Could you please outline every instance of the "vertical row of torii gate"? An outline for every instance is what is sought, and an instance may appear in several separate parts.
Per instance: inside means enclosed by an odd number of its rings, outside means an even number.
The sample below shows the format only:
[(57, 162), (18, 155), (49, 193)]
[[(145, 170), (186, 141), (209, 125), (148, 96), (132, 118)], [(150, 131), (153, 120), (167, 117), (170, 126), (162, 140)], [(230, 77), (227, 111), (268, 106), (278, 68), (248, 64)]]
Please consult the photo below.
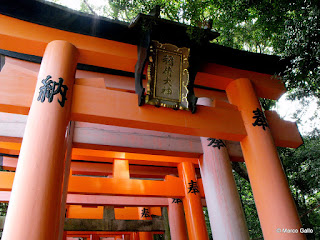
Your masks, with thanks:
[[(213, 51), (208, 49), (206, 61), (198, 70), (195, 80), (194, 94), (199, 98), (196, 112), (158, 108), (148, 105), (138, 106), (138, 98), (134, 91), (134, 67), (138, 60), (137, 45), (129, 43), (134, 37), (124, 24), (77, 13), (40, 1), (5, 1), (0, 8), (0, 43), (1, 55), (0, 92), (0, 136), (1, 166), (10, 172), (0, 172), (0, 201), (10, 202), (2, 236), (3, 240), (31, 239), (36, 240), (82, 237), (89, 239), (152, 239), (152, 235), (165, 233), (172, 239), (206, 240), (208, 236), (203, 211), (204, 204), (208, 209), (213, 239), (249, 239), (248, 231), (229, 161), (241, 161), (245, 160), (263, 233), (265, 239), (306, 239), (301, 233), (283, 233), (282, 229), (301, 229), (301, 224), (275, 146), (297, 147), (303, 143), (295, 124), (281, 120), (275, 112), (263, 112), (258, 97), (278, 99), (285, 90), (283, 83), (271, 74), (278, 59), (270, 56), (251, 54), (214, 45)], [(94, 25), (94, 30), (86, 28), (88, 22)]]

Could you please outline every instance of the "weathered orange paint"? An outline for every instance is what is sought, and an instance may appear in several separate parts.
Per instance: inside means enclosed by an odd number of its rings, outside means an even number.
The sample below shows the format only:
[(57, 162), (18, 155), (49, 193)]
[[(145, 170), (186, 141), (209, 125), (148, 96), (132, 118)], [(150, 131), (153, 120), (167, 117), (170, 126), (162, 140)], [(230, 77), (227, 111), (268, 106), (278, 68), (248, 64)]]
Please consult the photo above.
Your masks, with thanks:
[[(100, 150), (90, 149), (86, 149), (74, 147), (72, 154), (72, 160), (81, 160), (105, 162), (113, 162), (113, 159), (126, 159), (130, 161), (130, 164), (156, 165), (161, 166), (176, 166), (184, 160), (189, 161), (195, 164), (199, 163), (198, 162), (198, 158), (187, 158), (168, 156), (159, 155), (141, 154), (135, 153), (117, 152)], [(73, 144), (77, 146), (79, 144)]]
[[(212, 108), (201, 106), (198, 107), (197, 114), (192, 114), (188, 111), (175, 111), (171, 109), (160, 108), (155, 111), (153, 106), (147, 105), (140, 107), (137, 104), (137, 95), (132, 93), (123, 92), (81, 85), (74, 85), (74, 89), (71, 120), (78, 121), (105, 124), (119, 126), (184, 134), (199, 136), (215, 137), (230, 140), (240, 141), (246, 135), (240, 115), (237, 110), (216, 108)], [(0, 111), (4, 112), (24, 114), (28, 114), (28, 109), (30, 106), (30, 101), (33, 91), (26, 91), (29, 89), (23, 89), (18, 87), (20, 81), (8, 81), (0, 78)]]
[(188, 239), (188, 235), (187, 230), (185, 218), (183, 204), (182, 202), (178, 203), (173, 203), (173, 199), (172, 198), (168, 198), (168, 221), (169, 219), (170, 232), (171, 240), (184, 240)]
[(104, 79), (102, 78), (76, 78), (75, 80), (75, 84), (80, 85), (94, 87), (98, 88), (102, 88), (102, 89), (106, 88), (105, 86)]
[(69, 187), (68, 189), (70, 193), (95, 194), (104, 194), (128, 196), (156, 196), (175, 197), (181, 197), (185, 194), (182, 188), (182, 182), (179, 178), (175, 178), (168, 176), (166, 177), (165, 181), (142, 180), (136, 179), (125, 179), (103, 178), (72, 176), (69, 181)]
[[(6, 69), (7, 62), (5, 65), (5, 70), (1, 72), (0, 77), (1, 86), (0, 103), (0, 110), (8, 112), (13, 112), (27, 114), (28, 112), (28, 106), (30, 106), (32, 99), (33, 91), (36, 80), (34, 76), (34, 72), (23, 68), (23, 64), (13, 65), (17, 63), (10, 60)], [(283, 147), (296, 147), (300, 145), (302, 141), (297, 129), (296, 125), (286, 121), (277, 119), (273, 114), (267, 114), (268, 116), (273, 136), (276, 141), (276, 144)], [(230, 116), (225, 115), (224, 116), (220, 110), (228, 111), (230, 113), (237, 112), (237, 108), (233, 105), (227, 103), (225, 99), (226, 95), (225, 93), (217, 93), (211, 91), (213, 95), (210, 97), (216, 99), (213, 104), (215, 111), (215, 116), (219, 115), (219, 119), (230, 118)], [(81, 87), (86, 87), (104, 91), (104, 81), (102, 77), (91, 75), (87, 75), (93, 77), (92, 79), (84, 78), (76, 79), (76, 83)], [(105, 150), (119, 151), (124, 152), (135, 152), (155, 154), (162, 154), (153, 150), (143, 149), (132, 149), (124, 147), (116, 147), (104, 146)], [(184, 157), (190, 157), (193, 153), (178, 153)], [(166, 155), (179, 154), (173, 152), (174, 151), (169, 151), (161, 153)], [(136, 95), (124, 92), (124, 96), (134, 96)], [(91, 102), (89, 98), (86, 100), (79, 100), (80, 102)], [(217, 123), (221, 128), (225, 123), (223, 120), (222, 123)], [(225, 132), (226, 134), (229, 130), (228, 126), (226, 126)], [(93, 104), (92, 108), (97, 108), (97, 104)], [(217, 135), (216, 138), (223, 138), (225, 137)], [(125, 104), (131, 100), (124, 100)], [(104, 117), (100, 115), (99, 119), (103, 119)], [(119, 91), (111, 91), (115, 94)], [(213, 137), (215, 133), (211, 133), (211, 137)], [(103, 110), (104, 105), (100, 106)], [(122, 107), (120, 108), (127, 109), (126, 107)], [(24, 69), (26, 73), (22, 73)], [(118, 79), (114, 79), (111, 81), (115, 81)], [(96, 94), (88, 94), (92, 96)], [(232, 129), (230, 133), (234, 133)], [(129, 83), (124, 83), (125, 85)]]
[(134, 72), (134, 68), (137, 58), (137, 46), (118, 42), (105, 39), (77, 34), (31, 23), (2, 15), (0, 15), (0, 19), (1, 45), (2, 49), (34, 55), (43, 56), (46, 44), (56, 39), (64, 40), (72, 43), (78, 48), (80, 53), (79, 58), (79, 62), (81, 63), (116, 69), (127, 71)]
[[(180, 198), (184, 196), (183, 184), (181, 179), (175, 177), (167, 176), (164, 181), (147, 180), (131, 179), (118, 179), (108, 178), (94, 177), (74, 176), (70, 176), (68, 191), (68, 193), (80, 194), (97, 195), (107, 195), (130, 196), (138, 196), (171, 197), (176, 197)], [(14, 172), (0, 172), (0, 182), (0, 191), (10, 191), (12, 187), (12, 180), (15, 174)], [(200, 186), (200, 195), (204, 196), (202, 190)]]
[[(72, 161), (71, 164), (72, 173), (75, 175), (87, 175), (98, 176), (113, 175), (113, 165), (108, 163), (83, 162)], [(151, 166), (139, 165), (129, 165), (130, 172), (130, 176), (137, 178), (165, 178), (165, 176), (170, 174), (177, 175), (178, 173), (176, 168), (172, 167)], [(12, 157), (3, 156), (3, 162), (2, 166), (4, 170), (15, 171), (18, 160), (18, 158)]]
[(140, 219), (139, 217), (138, 208), (136, 207), (124, 207), (122, 208), (116, 208), (114, 209), (115, 215), (115, 219), (122, 220), (136, 220)]
[[(140, 107), (137, 104), (137, 95), (135, 94), (85, 86), (75, 85), (74, 90), (72, 110), (72, 120), (128, 127), (150, 130), (162, 131), (199, 136), (214, 136), (225, 139), (232, 140), (241, 140), (245, 134), (242, 121), (238, 111), (229, 109), (213, 108), (203, 106), (199, 106), (196, 114), (192, 114), (188, 111), (173, 111), (172, 109), (160, 108), (155, 111), (153, 106), (147, 105)], [(91, 96), (95, 96), (94, 100)]]
[(128, 179), (130, 178), (129, 165), (129, 161), (127, 160), (115, 159), (113, 165), (113, 178), (122, 179)]
[[(115, 213), (115, 219), (124, 220), (137, 220), (141, 219), (140, 217), (141, 211), (144, 207), (136, 208), (138, 207), (124, 207), (122, 208), (116, 208), (114, 209)], [(149, 211), (149, 214), (152, 215), (160, 216), (162, 215), (160, 207), (146, 207)]]
[(139, 237), (139, 233), (138, 232), (134, 232), (132, 236), (131, 240), (140, 240)]
[[(152, 220), (150, 208), (146, 207), (139, 207), (137, 208), (138, 214), (138, 216), (140, 220)], [(142, 240), (153, 240), (153, 236), (152, 232), (139, 232), (139, 239)], [(144, 209), (150, 213), (150, 217), (148, 217), (142, 216), (142, 213)]]
[[(118, 146), (102, 145), (87, 143), (82, 143), (74, 142), (74, 147), (76, 148), (80, 148), (98, 150), (117, 152), (134, 153), (139, 154), (158, 155), (170, 157), (194, 158), (198, 158), (201, 154), (197, 152), (182, 152), (178, 151), (160, 150), (147, 148), (127, 147)], [(1, 141), (1, 136), (0, 139)]]
[(19, 155), (20, 150), (21, 146), (21, 143), (9, 142), (0, 142), (0, 152), (5, 154), (18, 155)]
[(103, 219), (103, 206), (91, 207), (87, 207), (79, 205), (69, 205), (68, 207), (67, 216), (68, 218), (85, 219)]
[(11, 172), (0, 172), (0, 190), (3, 191), (11, 191), (14, 179), (15, 174)]
[(265, 111), (265, 115), (267, 119), (268, 123), (270, 127), (271, 134), (274, 140), (276, 146), (283, 147), (297, 148), (304, 143), (299, 132), (296, 122), (284, 121), (286, 120), (281, 119), (277, 112), (273, 111)]
[[(56, 39), (66, 40), (74, 44), (79, 49), (80, 53), (79, 62), (86, 64), (134, 72), (134, 66), (137, 60), (137, 46), (105, 39), (68, 32), (23, 21), (2, 15), (0, 15), (0, 21), (1, 43), (2, 49), (34, 55), (42, 56), (47, 43)], [(276, 99), (285, 91), (283, 83), (270, 75), (232, 68), (212, 63), (207, 63), (198, 73), (196, 79), (196, 84), (214, 88), (225, 89), (228, 83), (240, 77), (250, 77), (256, 83), (259, 96), (267, 98)]]
[[(200, 76), (196, 77), (195, 84), (225, 90), (229, 83), (239, 78), (248, 78), (252, 80), (256, 87), (257, 95), (260, 97), (272, 99), (277, 100), (286, 90), (284, 84), (282, 80), (271, 75), (239, 69), (234, 68), (213, 63), (206, 63), (200, 70)], [(201, 72), (207, 73), (202, 78)]]
[[(70, 43), (63, 41), (55, 41), (48, 44), (44, 55), (39, 73), (38, 80), (27, 123), (19, 159), (8, 211), (2, 239), (5, 240), (16, 240), (25, 238), (27, 234), (29, 239), (37, 240), (48, 239), (56, 240), (58, 236), (62, 188), (62, 183), (64, 171), (65, 143), (65, 136), (68, 122), (70, 121), (70, 112), (75, 70), (77, 62), (77, 49)], [(58, 102), (60, 95), (54, 96), (53, 102), (49, 103), (47, 98), (43, 103), (37, 101), (39, 92), (39, 88), (43, 85), (41, 81), (49, 75), (51, 75), (54, 81), (58, 81), (60, 77), (64, 79), (63, 84), (68, 86), (68, 90), (66, 96), (65, 106), (62, 108)], [(34, 221), (29, 221), (31, 216)]]
[(259, 101), (255, 92), (254, 87), (250, 80), (245, 78), (241, 78), (231, 83), (227, 88), (227, 92), (230, 102), (236, 104), (241, 112), (248, 136), (241, 141), (241, 145), (245, 160), (255, 200), (264, 237), (267, 240), (272, 239), (293, 240), (306, 238), (300, 233), (296, 234), (278, 233), (276, 229), (300, 229), (301, 225), (293, 199), (291, 195), (290, 190), (275, 146), (268, 126), (265, 131), (261, 126), (253, 126), (254, 121), (253, 116), (253, 110), (261, 109)]
[(178, 165), (179, 176), (183, 181), (183, 188), (185, 193), (185, 197), (183, 199), (183, 203), (184, 207), (187, 226), (189, 238), (189, 240), (207, 240), (209, 239), (206, 227), (200, 195), (199, 193), (194, 194), (194, 193), (189, 192), (189, 183), (191, 183), (191, 180), (195, 182), (197, 181), (193, 163), (188, 162), (184, 162)]

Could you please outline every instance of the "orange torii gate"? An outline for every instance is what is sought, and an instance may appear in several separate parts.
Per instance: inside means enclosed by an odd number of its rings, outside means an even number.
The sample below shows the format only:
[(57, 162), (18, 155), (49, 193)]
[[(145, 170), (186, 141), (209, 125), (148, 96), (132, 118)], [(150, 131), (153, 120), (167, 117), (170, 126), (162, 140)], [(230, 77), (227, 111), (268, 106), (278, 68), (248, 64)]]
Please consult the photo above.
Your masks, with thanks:
[[(150, 105), (138, 106), (138, 97), (133, 92), (133, 77), (134, 67), (137, 62), (138, 43), (126, 26), (101, 19), (99, 23), (112, 34), (82, 32), (78, 29), (58, 29), (59, 22), (52, 25), (35, 10), (42, 7), (51, 13), (47, 20), (66, 14), (74, 17), (76, 25), (84, 20), (93, 21), (92, 17), (78, 15), (42, 2), (32, 1), (23, 5), (24, 10), (16, 17), (12, 11), (15, 0), (0, 7), (0, 48), (5, 60), (3, 70), (0, 75), (0, 112), (29, 115), (21, 143), (21, 136), (2, 136), (1, 153), (19, 155), (16, 173), (1, 173), (1, 190), (12, 191), (2, 239), (11, 240), (26, 238), (35, 240), (59, 238), (67, 192), (80, 194), (109, 195), (161, 196), (182, 198), (185, 212), (189, 239), (208, 239), (199, 192), (205, 193), (211, 222), (222, 221), (218, 228), (212, 225), (213, 232), (218, 239), (223, 237), (247, 239), (248, 235), (235, 188), (225, 143), (220, 139), (240, 142), (244, 159), (246, 163), (265, 239), (305, 239), (302, 234), (288, 235), (276, 232), (278, 228), (299, 229), (301, 225), (275, 146), (297, 147), (302, 143), (296, 126), (280, 119), (273, 113), (263, 114), (258, 97), (277, 99), (285, 90), (283, 83), (262, 67), (246, 67), (246, 61), (261, 60), (270, 65), (276, 58), (245, 53), (213, 45), (208, 47), (208, 55), (220, 51), (220, 57), (230, 54), (229, 59), (220, 59), (207, 57), (195, 76), (195, 96), (214, 99), (213, 104), (204, 99), (194, 115), (187, 111), (175, 111), (163, 108), (156, 109)], [(154, 136), (151, 131), (167, 132), (167, 136), (186, 135), (201, 137), (202, 150), (191, 150), (176, 142), (172, 146), (158, 147), (137, 142), (134, 137), (125, 140), (133, 130), (124, 132), (119, 142), (124, 145), (100, 144), (93, 139), (72, 144), (73, 138), (66, 136), (73, 131), (68, 126), (70, 121), (109, 125), (117, 127), (140, 129), (139, 137), (151, 130), (146, 137), (164, 143), (160, 135)], [(105, 162), (114, 162), (113, 168), (120, 168), (112, 178), (98, 178), (78, 176), (69, 176), (70, 159)], [(176, 167), (179, 178), (168, 176), (161, 182), (129, 178), (129, 163)], [(42, 57), (41, 66), (13, 60), (8, 56), (37, 61)], [(200, 165), (204, 190), (198, 189), (199, 185), (194, 167)], [(76, 71), (77, 63), (83, 64), (92, 71), (84, 71)], [(53, 83), (52, 95), (48, 96), (46, 86)], [(221, 213), (228, 208), (234, 209), (227, 217)], [(226, 65), (234, 58), (242, 64)], [(216, 216), (214, 207), (217, 203), (221, 211)], [(238, 226), (233, 231), (229, 224), (231, 220)], [(179, 24), (177, 29), (185, 31), (186, 27)], [(150, 234), (146, 233), (141, 239), (150, 239)], [(110, 73), (98, 73), (102, 68)], [(224, 198), (233, 200), (222, 202)], [(184, 142), (193, 141), (185, 138)], [(130, 35), (133, 40), (127, 39)]]

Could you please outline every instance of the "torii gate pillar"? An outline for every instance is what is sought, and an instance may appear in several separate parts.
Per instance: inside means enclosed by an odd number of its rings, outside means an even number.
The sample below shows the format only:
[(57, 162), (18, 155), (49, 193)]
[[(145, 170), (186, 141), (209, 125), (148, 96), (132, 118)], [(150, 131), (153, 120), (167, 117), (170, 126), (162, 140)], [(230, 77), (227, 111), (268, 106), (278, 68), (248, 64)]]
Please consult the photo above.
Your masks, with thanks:
[(183, 240), (188, 239), (188, 236), (187, 231), (185, 218), (183, 204), (181, 200), (180, 199), (176, 199), (168, 198), (168, 217), (169, 221), (170, 231), (171, 240)]
[(179, 176), (183, 181), (185, 192), (185, 196), (183, 199), (183, 203), (185, 212), (185, 216), (187, 225), (189, 240), (209, 240), (202, 206), (201, 199), (199, 192), (194, 191), (197, 186), (196, 181), (197, 183), (196, 175), (193, 163), (189, 162), (183, 162), (178, 165)]
[(250, 80), (245, 78), (241, 78), (234, 81), (228, 85), (226, 90), (230, 103), (237, 105), (242, 117), (246, 129), (247, 135), (241, 142), (241, 146), (245, 160), (260, 221), (264, 237), (267, 240), (279, 239), (284, 240), (296, 240), (305, 239), (305, 236), (299, 233), (283, 233), (283, 229), (297, 229), (299, 231), (301, 225), (297, 211), (279, 158), (269, 127), (262, 124), (265, 120), (261, 107), (253, 86)]
[[(150, 217), (146, 217), (142, 216), (143, 211), (145, 211), (149, 213), (150, 213), (150, 208), (148, 207), (138, 207), (138, 212), (140, 221), (141, 220), (152, 220), (152, 219), (151, 215)], [(153, 239), (153, 235), (152, 232), (139, 232), (139, 239), (142, 240), (151, 240)]]
[(64, 173), (64, 165), (66, 142), (65, 136), (70, 117), (72, 94), (75, 72), (77, 61), (77, 49), (70, 43), (63, 41), (54, 41), (49, 43), (44, 54), (26, 127), (22, 144), (14, 181), (2, 239), (5, 240), (17, 240), (24, 239), (41, 240), (45, 239), (50, 240), (58, 240), (60, 212), (62, 197), (62, 184)]
[[(206, 137), (200, 137), (203, 151), (203, 156), (199, 159), (199, 163), (208, 211), (213, 239), (235, 239), (248, 240), (250, 239), (243, 211), (234, 178), (227, 149), (223, 141), (219, 139), (209, 139)], [(212, 106), (212, 100), (208, 98), (198, 98), (198, 104), (208, 106)]]

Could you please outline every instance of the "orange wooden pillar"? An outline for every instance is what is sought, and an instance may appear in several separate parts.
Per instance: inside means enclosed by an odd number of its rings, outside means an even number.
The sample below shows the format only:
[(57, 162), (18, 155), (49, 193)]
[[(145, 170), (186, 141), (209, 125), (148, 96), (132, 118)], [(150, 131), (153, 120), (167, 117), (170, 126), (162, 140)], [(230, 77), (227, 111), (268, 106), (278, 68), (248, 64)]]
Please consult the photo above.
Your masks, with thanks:
[(168, 217), (170, 229), (171, 240), (183, 240), (188, 239), (185, 217), (184, 213), (183, 204), (181, 199), (177, 199), (168, 198)]
[(91, 234), (90, 236), (90, 240), (100, 240), (100, 239), (99, 235), (95, 234)]
[(209, 240), (208, 235), (206, 227), (200, 195), (198, 191), (197, 181), (194, 167), (193, 163), (189, 162), (183, 162), (178, 165), (179, 176), (182, 178), (184, 184), (185, 192), (185, 196), (183, 199), (183, 203), (184, 207), (188, 233), (189, 237), (189, 240)]
[[(137, 210), (138, 208), (139, 219), (142, 220), (152, 220), (151, 214), (150, 212), (150, 208), (148, 207), (138, 207)], [(139, 239), (142, 240), (151, 240), (153, 239), (153, 235), (152, 232), (139, 232)]]
[(62, 240), (67, 240), (67, 235), (65, 231), (63, 233)]
[(138, 232), (133, 232), (131, 236), (131, 239), (129, 240), (139, 240), (139, 236)]
[(22, 144), (14, 181), (2, 239), (5, 240), (18, 240), (22, 239), (43, 240), (54, 240), (58, 239), (60, 211), (62, 198), (62, 184), (64, 172), (65, 146), (65, 138), (67, 126), (70, 119), (71, 102), (75, 71), (77, 62), (77, 49), (70, 43), (63, 41), (54, 41), (49, 43), (44, 54), (26, 127)]
[(241, 78), (230, 83), (226, 90), (230, 103), (237, 105), (241, 113), (248, 136), (241, 141), (241, 145), (247, 168), (263, 233), (264, 239), (269, 240), (279, 239), (286, 240), (305, 239), (304, 235), (297, 233), (293, 234), (283, 233), (283, 229), (297, 229), (299, 233), (301, 225), (297, 212), (280, 160), (269, 129), (253, 86), (249, 79)]

